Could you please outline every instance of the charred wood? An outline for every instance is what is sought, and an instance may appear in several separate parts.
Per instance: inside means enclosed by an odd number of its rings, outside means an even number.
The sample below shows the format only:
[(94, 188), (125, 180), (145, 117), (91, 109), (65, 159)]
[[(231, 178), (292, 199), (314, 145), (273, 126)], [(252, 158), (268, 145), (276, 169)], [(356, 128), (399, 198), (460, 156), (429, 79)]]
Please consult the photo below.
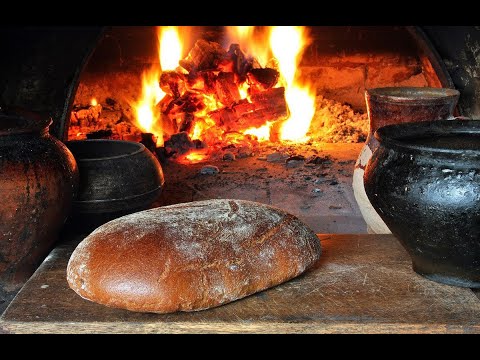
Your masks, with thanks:
[(234, 78), (234, 74), (231, 72), (220, 72), (217, 77), (215, 84), (216, 94), (217, 99), (225, 106), (228, 107), (237, 102), (241, 99), (239, 90)]
[(190, 73), (205, 70), (217, 69), (219, 64), (228, 56), (226, 51), (222, 48), (220, 44), (202, 39), (199, 39), (190, 51), (186, 58), (179, 61), (180, 66), (182, 67)]
[(288, 115), (288, 109), (285, 97), (284, 87), (269, 89), (261, 93), (252, 95), (251, 102), (242, 100), (228, 108), (223, 108), (209, 113), (209, 116), (213, 118), (218, 124), (225, 127), (227, 131), (241, 131), (251, 127), (259, 127), (264, 125), (267, 120), (273, 122), (286, 119)]
[(185, 78), (183, 74), (173, 71), (165, 71), (161, 74), (159, 83), (160, 87), (165, 93), (171, 95), (174, 99), (178, 98), (186, 91)]
[(258, 68), (252, 69), (247, 73), (247, 81), (249, 85), (249, 94), (253, 94), (262, 92), (266, 90), (274, 87), (277, 83), (280, 75), (278, 71), (272, 68)]

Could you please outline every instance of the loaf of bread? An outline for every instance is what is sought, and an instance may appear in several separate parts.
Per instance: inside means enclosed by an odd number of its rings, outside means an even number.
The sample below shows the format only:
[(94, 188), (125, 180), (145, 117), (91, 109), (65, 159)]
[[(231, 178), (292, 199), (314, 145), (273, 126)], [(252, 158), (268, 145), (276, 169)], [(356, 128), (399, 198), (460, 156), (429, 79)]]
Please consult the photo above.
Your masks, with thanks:
[(317, 235), (296, 217), (280, 209), (256, 202), (226, 199), (216, 199), (178, 204), (145, 210), (118, 218), (102, 225), (80, 242), (70, 257), (67, 269), (67, 280), (70, 287), (83, 298), (103, 305), (140, 312), (167, 313), (178, 311), (196, 311), (218, 306), (280, 284), (301, 274), (320, 258), (321, 248)]

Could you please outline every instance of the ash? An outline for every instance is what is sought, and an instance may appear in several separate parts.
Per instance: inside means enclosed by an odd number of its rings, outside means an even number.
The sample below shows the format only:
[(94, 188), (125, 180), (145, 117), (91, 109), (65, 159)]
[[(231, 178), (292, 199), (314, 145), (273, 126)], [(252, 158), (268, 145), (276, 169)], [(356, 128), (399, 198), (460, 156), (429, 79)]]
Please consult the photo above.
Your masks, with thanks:
[[(364, 143), (331, 143), (312, 140), (305, 144), (258, 144), (251, 148), (251, 155), (247, 157), (235, 157), (235, 160), (225, 160), (222, 153), (226, 151), (234, 154), (239, 150), (235, 147), (217, 151), (204, 160), (196, 163), (188, 163), (174, 157), (168, 159), (162, 163), (166, 183), (160, 197), (153, 207), (200, 200), (229, 198), (255, 201), (280, 208), (296, 216), (317, 233), (367, 233), (366, 226), (353, 195), (352, 180), (355, 161)], [(206, 171), (214, 167), (217, 171)]]
[[(73, 108), (70, 119), (70, 125), (68, 131), (68, 140), (83, 140), (89, 138), (105, 138), (136, 141), (140, 141), (142, 132), (135, 124), (134, 112), (128, 103), (105, 97), (103, 103), (93, 106), (89, 104), (91, 97), (90, 92), (85, 93), (89, 96), (81, 96), (85, 91), (80, 91)], [(316, 96), (316, 110), (311, 123), (309, 136), (317, 141), (333, 143), (360, 143), (365, 141), (369, 130), (368, 115), (362, 111), (355, 111), (350, 105), (326, 98), (322, 94)]]

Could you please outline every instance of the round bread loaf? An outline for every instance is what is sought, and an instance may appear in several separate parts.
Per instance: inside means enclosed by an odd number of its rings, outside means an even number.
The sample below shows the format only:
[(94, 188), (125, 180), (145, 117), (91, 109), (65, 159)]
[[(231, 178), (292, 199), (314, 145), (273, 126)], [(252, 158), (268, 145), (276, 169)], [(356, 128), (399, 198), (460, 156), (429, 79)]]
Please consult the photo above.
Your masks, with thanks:
[(118, 218), (102, 225), (81, 241), (70, 257), (67, 269), (68, 285), (83, 298), (108, 306), (142, 312), (167, 313), (178, 311), (196, 311), (221, 305), (282, 283), (297, 276), (313, 265), (321, 256), (321, 247), (317, 235), (296, 217), (277, 208), (256, 202), (226, 199), (216, 199), (171, 205), (145, 210)]

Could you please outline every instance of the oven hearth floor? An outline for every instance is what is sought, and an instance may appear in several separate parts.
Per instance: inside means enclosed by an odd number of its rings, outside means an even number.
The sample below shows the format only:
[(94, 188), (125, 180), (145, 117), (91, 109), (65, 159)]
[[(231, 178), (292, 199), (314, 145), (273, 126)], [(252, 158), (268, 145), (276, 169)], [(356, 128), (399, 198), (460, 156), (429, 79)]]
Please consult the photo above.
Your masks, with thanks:
[[(192, 164), (182, 164), (169, 160), (162, 164), (165, 178), (165, 185), (160, 198), (153, 206), (160, 206), (192, 201), (220, 198), (229, 198), (256, 201), (281, 208), (300, 218), (317, 233), (367, 233), (367, 226), (361, 215), (353, 194), (352, 181), (354, 164), (364, 143), (316, 143), (314, 147), (306, 145), (290, 147), (287, 152), (303, 156), (308, 159), (314, 152), (320, 159), (330, 159), (326, 161), (308, 164), (307, 161), (290, 161), (287, 166), (286, 160), (271, 161), (274, 154), (282, 152), (272, 146), (263, 148), (252, 156), (231, 161), (221, 160), (210, 160)], [(201, 174), (201, 169), (208, 165), (215, 166), (220, 171), (215, 174)]]

